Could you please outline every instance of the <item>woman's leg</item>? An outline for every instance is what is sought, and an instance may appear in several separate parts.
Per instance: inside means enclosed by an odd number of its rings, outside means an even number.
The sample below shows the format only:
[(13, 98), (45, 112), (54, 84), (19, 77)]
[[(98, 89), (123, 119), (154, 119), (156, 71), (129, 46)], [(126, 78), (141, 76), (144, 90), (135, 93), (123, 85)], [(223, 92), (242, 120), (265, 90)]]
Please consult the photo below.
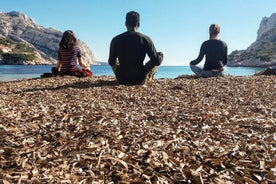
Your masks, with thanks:
[(58, 67), (52, 67), (52, 69), (51, 70), (53, 75), (56, 76), (61, 75), (61, 74), (57, 68)]
[(201, 77), (215, 77), (222, 76), (226, 75), (224, 74), (224, 70), (220, 71), (204, 70), (203, 69), (199, 67), (194, 65), (190, 65), (191, 70), (198, 76)]
[(190, 65), (191, 70), (199, 77), (204, 77), (205, 75), (205, 71), (201, 68), (197, 66), (193, 65)]

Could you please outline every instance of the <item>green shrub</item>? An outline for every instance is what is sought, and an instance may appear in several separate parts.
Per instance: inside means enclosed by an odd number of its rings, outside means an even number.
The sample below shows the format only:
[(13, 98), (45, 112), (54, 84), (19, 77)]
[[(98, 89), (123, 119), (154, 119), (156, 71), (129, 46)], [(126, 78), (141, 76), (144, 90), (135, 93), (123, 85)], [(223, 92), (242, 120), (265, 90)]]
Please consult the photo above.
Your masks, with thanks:
[(26, 44), (22, 43), (18, 43), (18, 45), (17, 43), (14, 49), (15, 52), (34, 52), (35, 50), (35, 49)]
[(6, 57), (10, 57), (16, 59), (21, 59), (25, 61), (31, 61), (37, 59), (37, 58), (34, 54), (30, 54), (16, 53), (5, 53), (1, 55), (5, 58)]
[(3, 37), (0, 37), (0, 44), (2, 45), (9, 46), (14, 44), (16, 43), (11, 40)]

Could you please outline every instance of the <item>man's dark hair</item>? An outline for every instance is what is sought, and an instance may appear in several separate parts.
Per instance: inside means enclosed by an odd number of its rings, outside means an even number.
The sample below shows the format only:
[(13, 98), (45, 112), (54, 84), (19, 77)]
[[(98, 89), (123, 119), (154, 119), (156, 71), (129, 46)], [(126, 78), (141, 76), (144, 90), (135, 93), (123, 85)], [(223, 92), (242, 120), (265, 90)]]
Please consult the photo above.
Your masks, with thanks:
[(140, 24), (140, 17), (139, 13), (134, 11), (131, 11), (127, 13), (126, 16), (126, 26), (139, 26)]

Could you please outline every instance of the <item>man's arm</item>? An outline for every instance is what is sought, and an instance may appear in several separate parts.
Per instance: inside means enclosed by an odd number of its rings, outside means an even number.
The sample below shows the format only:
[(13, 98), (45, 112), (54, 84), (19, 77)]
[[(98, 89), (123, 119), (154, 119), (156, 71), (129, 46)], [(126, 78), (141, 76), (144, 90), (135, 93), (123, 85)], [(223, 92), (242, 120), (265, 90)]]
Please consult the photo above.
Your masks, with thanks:
[[(153, 43), (151, 39), (150, 38), (146, 38), (147, 40), (147, 53), (150, 59), (151, 60), (147, 63), (145, 64), (147, 65), (151, 65), (158, 66), (162, 63), (163, 59), (163, 53), (161, 52), (157, 52)], [(148, 63), (151, 62), (151, 64)]]
[(160, 64), (157, 65), (152, 62), (151, 60), (149, 61), (145, 64), (145, 68), (147, 72), (151, 71), (155, 66), (159, 66), (163, 60), (163, 56), (164, 57), (162, 52), (158, 52), (157, 54), (159, 58), (160, 63), (159, 61)]
[(114, 38), (111, 42), (110, 46), (110, 50), (108, 62), (110, 66), (114, 66), (116, 63), (117, 56), (116, 52), (115, 41)]

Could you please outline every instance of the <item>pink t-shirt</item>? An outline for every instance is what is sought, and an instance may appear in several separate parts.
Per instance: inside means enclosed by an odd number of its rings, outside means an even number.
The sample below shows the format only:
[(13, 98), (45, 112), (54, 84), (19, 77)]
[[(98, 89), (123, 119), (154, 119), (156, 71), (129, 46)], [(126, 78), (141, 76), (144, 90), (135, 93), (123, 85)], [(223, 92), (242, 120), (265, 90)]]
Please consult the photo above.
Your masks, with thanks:
[(62, 61), (61, 62), (61, 69), (64, 70), (65, 70), (76, 67), (78, 63), (77, 60), (78, 57), (81, 57), (81, 52), (79, 47), (77, 46), (73, 46), (72, 48), (68, 49), (63, 48), (59, 48), (58, 55), (58, 60)]

